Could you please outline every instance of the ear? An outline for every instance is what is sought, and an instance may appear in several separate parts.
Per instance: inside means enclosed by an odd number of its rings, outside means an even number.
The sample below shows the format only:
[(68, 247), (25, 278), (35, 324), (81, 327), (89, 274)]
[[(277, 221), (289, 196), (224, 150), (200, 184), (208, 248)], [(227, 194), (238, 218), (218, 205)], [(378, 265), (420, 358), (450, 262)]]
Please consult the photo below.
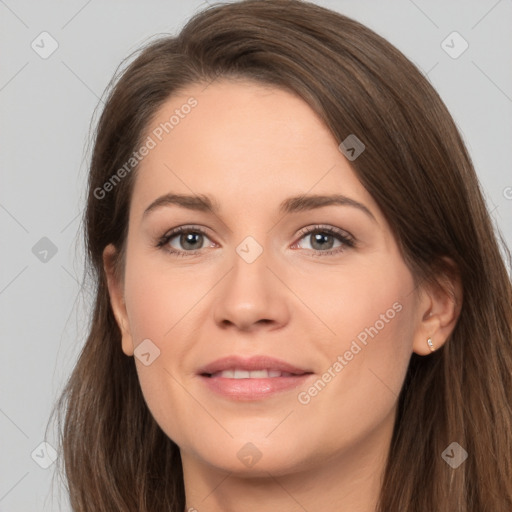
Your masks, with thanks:
[(462, 304), (463, 292), (459, 274), (453, 261), (446, 258), (447, 270), (438, 277), (438, 283), (422, 286), (419, 291), (418, 304), (418, 320), (413, 343), (413, 351), (419, 355), (428, 355), (432, 351), (427, 342), (430, 337), (435, 351), (444, 345), (453, 331), (459, 318)]
[(122, 350), (128, 356), (133, 356), (134, 352), (134, 346), (129, 326), (124, 294), (124, 284), (122, 279), (116, 271), (116, 260), (118, 256), (116, 248), (111, 243), (103, 250), (103, 265), (106, 276), (111, 305), (116, 321), (121, 332), (122, 340)]

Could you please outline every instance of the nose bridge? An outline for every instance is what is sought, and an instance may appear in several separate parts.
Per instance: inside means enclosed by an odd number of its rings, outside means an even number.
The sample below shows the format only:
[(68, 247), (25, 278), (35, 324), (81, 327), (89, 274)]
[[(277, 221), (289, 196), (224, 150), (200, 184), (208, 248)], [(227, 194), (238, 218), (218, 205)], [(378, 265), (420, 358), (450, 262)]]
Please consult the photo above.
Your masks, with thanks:
[(263, 320), (267, 323), (280, 324), (285, 323), (288, 315), (288, 307), (283, 287), (267, 266), (272, 266), (270, 248), (263, 246), (264, 240), (260, 243), (255, 236), (248, 235), (236, 246), (232, 261), (233, 265), (220, 289), (214, 313), (216, 322), (223, 324), (233, 324), (243, 329), (248, 329), (254, 324)]
[(236, 256), (233, 261), (235, 274), (242, 282), (247, 282), (252, 285), (259, 285), (263, 289), (272, 284), (268, 282), (268, 275), (269, 271), (267, 267), (270, 263), (269, 258), (269, 250), (268, 245), (260, 244), (253, 236), (248, 236), (235, 248)]

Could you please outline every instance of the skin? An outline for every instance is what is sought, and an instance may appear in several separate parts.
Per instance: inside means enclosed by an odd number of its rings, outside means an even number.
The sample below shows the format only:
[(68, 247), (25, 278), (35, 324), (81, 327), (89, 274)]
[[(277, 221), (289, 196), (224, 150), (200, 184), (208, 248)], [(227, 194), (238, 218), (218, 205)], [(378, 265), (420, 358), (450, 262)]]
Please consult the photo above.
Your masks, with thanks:
[[(135, 357), (140, 383), (148, 407), (161, 428), (180, 447), (188, 507), (200, 512), (338, 510), (356, 512), (374, 512), (392, 434), (398, 397), (412, 352), (428, 356), (428, 336), (439, 349), (454, 328), (458, 313), (454, 300), (440, 289), (417, 288), (399, 250), (392, 232), (376, 203), (363, 187), (328, 129), (305, 101), (286, 91), (243, 80), (222, 80), (209, 85), (195, 84), (167, 101), (152, 121), (149, 132), (193, 96), (199, 103), (143, 160), (137, 174), (131, 202), (124, 272), (118, 279), (114, 271), (115, 247), (105, 247), (104, 259), (113, 309), (122, 334), (122, 350), (129, 357), (144, 339), (150, 339), (161, 353), (148, 367)], [(210, 392), (196, 373), (200, 366), (231, 353), (241, 355), (268, 354), (315, 373), (306, 386), (252, 402), (235, 401)], [(398, 302), (401, 308), (355, 356), (306, 404), (299, 403), (298, 393), (307, 389), (350, 348), (353, 341)], [(371, 216), (357, 207), (334, 205), (282, 215), (277, 208), (285, 198), (307, 194), (331, 194), (335, 191), (361, 203), (371, 212)], [(176, 257), (157, 245), (158, 240), (176, 226), (201, 225), (208, 235), (195, 241), (196, 255)], [(195, 211), (174, 205), (159, 207), (144, 215), (145, 209), (157, 198), (168, 193), (210, 194), (221, 207), (218, 213)], [(302, 228), (316, 225), (337, 227), (355, 238), (355, 247), (346, 246), (334, 237), (319, 247), (311, 234), (301, 235)], [(248, 235), (254, 238), (264, 251), (250, 264), (235, 251)], [(252, 467), (243, 464), (236, 453), (249, 441), (262, 456)], [(184, 252), (192, 250), (178, 234), (166, 246)], [(460, 296), (459, 284), (452, 282), (455, 298)], [(326, 246), (339, 253), (325, 255)]]

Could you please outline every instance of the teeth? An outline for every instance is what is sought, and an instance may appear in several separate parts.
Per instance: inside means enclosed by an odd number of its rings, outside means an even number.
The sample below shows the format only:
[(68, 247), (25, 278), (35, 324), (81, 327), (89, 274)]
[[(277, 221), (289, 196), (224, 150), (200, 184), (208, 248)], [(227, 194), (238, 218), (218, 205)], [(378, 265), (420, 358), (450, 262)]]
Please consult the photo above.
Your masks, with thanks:
[(248, 371), (239, 369), (232, 369), (219, 372), (212, 374), (211, 377), (233, 378), (236, 379), (246, 379), (251, 378), (255, 379), (283, 377), (288, 377), (293, 375), (287, 372), (283, 372), (276, 370), (269, 370), (265, 369), (252, 371)]
[[(266, 370), (256, 370), (258, 371), (254, 371), (248, 372), (251, 379), (252, 378), (267, 378), (270, 376), (270, 372)], [(280, 372), (276, 372), (280, 375), (276, 375), (277, 376), (281, 375), (280, 374)]]

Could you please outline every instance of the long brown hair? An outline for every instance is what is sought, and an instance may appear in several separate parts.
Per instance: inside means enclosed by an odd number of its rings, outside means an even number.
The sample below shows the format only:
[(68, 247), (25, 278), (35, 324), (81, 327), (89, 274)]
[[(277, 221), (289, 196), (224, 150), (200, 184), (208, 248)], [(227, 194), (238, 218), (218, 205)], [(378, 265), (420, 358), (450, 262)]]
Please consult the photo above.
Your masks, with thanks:
[[(397, 239), (404, 258), (418, 282), (441, 282), (451, 260), (457, 267), (464, 293), (459, 321), (444, 347), (427, 357), (412, 356), (398, 404), (398, 412), (379, 502), (378, 512), (511, 512), (512, 500), (512, 287), (470, 157), (455, 125), (442, 100), (417, 68), (386, 40), (354, 20), (308, 2), (284, 0), (249, 0), (213, 6), (195, 15), (176, 37), (164, 37), (144, 47), (125, 70), (114, 77), (97, 128), (90, 167), (85, 236), (90, 266), (95, 279), (95, 303), (88, 338), (58, 405), (64, 468), (73, 511), (183, 512), (185, 505), (183, 478), (179, 449), (156, 424), (143, 399), (133, 359), (122, 354), (119, 330), (110, 305), (101, 251), (111, 242), (122, 252), (127, 231), (128, 215), (135, 167), (105, 193), (97, 193), (129, 159), (147, 135), (151, 118), (169, 97), (192, 83), (210, 83), (218, 77), (242, 77), (290, 90), (301, 97), (319, 114), (339, 142), (354, 133), (367, 147), (351, 166), (384, 213)], [(454, 441), (467, 451), (468, 459), (455, 470), (442, 459), (442, 452)]]

